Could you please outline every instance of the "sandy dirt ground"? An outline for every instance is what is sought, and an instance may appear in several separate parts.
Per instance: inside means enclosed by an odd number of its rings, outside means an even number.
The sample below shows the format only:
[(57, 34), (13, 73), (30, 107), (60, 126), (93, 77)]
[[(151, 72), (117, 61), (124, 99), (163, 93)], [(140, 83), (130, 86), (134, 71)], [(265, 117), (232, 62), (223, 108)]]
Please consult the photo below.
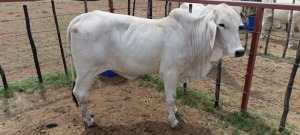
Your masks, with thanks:
[(5, 135), (14, 134), (18, 134), (22, 135), (27, 134), (65, 134), (82, 134), (86, 135), (93, 134), (134, 134), (138, 135), (143, 134), (189, 134), (193, 135), (200, 134), (215, 134), (217, 131), (212, 131), (211, 127), (207, 124), (207, 120), (215, 118), (204, 113), (204, 114), (199, 115), (199, 109), (185, 106), (179, 106), (181, 115), (180, 120), (185, 129), (181, 131), (175, 131), (170, 128), (167, 118), (166, 104), (163, 92), (158, 92), (154, 87), (139, 87), (139, 81), (129, 81), (121, 77), (114, 77), (99, 81), (95, 84), (90, 92), (90, 108), (94, 115), (95, 120), (99, 126), (95, 128), (86, 128), (82, 121), (81, 115), (71, 98), (70, 92), (70, 88), (62, 88), (55, 90), (36, 91), (33, 95), (29, 95), (22, 93), (16, 94), (13, 99), (9, 99), (8, 103), (14, 101), (18, 107), (11, 110), (10, 114), (1, 112), (1, 117), (0, 134)]

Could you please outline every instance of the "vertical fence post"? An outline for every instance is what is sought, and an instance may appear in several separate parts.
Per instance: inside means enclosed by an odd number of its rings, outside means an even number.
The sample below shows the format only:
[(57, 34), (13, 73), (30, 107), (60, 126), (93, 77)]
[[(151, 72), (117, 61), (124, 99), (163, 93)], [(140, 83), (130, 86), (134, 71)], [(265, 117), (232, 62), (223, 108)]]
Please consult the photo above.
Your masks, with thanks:
[(2, 67), (1, 66), (0, 64), (0, 73), (2, 80), (4, 88), (4, 90), (7, 90), (8, 88), (8, 83), (7, 82), (5, 73)]
[(132, 1), (128, 0), (128, 15), (132, 14), (130, 13), (131, 9), (131, 2)]
[(136, 0), (134, 0), (133, 3), (133, 9), (132, 16), (135, 16), (135, 12)]
[(270, 28), (269, 27), (268, 35), (266, 40), (266, 44), (264, 52), (264, 54), (267, 54), (268, 52), (267, 53), (269, 44), (270, 36), (272, 31), (274, 19), (274, 9), (272, 9), (271, 17)]
[[(282, 58), (285, 58), (286, 52), (289, 44), (290, 38), (291, 25), (293, 17), (293, 10), (290, 11), (290, 16), (289, 20), (288, 24), (289, 23), (288, 27), (286, 44), (283, 52)], [(295, 0), (293, 0), (293, 4), (295, 4)]]
[[(246, 32), (245, 39), (245, 43), (244, 48), (245, 46), (245, 52), (247, 50), (248, 42), (248, 36), (249, 38), (248, 34), (249, 36), (249, 30), (248, 32), (249, 28), (248, 30), (249, 25), (249, 19), (247, 19), (248, 21), (246, 21)], [(247, 12), (246, 16), (248, 17), (250, 11), (250, 7), (247, 7)]]
[(171, 11), (172, 7), (172, 2), (170, 2), (172, 1), (168, 2), (168, 15)]
[(152, 17), (152, 0), (148, 0), (147, 13), (147, 17), (148, 19), (152, 19), (153, 15)]
[(192, 11), (193, 5), (191, 4), (189, 4), (189, 12), (192, 13)]
[(216, 82), (215, 97), (214, 106), (215, 108), (219, 106), (219, 97), (220, 93), (221, 79), (222, 65), (222, 60), (220, 60), (217, 67), (217, 75)]
[(84, 5), (85, 13), (87, 13), (88, 12), (87, 1), (88, 0), (84, 0)]
[(113, 0), (108, 0), (109, 4), (109, 7), (110, 13), (114, 13), (114, 9)]
[(27, 5), (23, 5), (24, 15), (25, 13), (26, 26), (27, 32), (31, 47), (33, 55), (35, 65), (38, 77), (40, 83), (43, 83), (41, 72), (38, 59), (37, 54), (37, 49), (36, 49), (34, 41), (32, 35), (30, 25), (30, 21), (27, 8)]
[(251, 46), (249, 55), (247, 71), (246, 76), (245, 82), (244, 89), (241, 106), (241, 110), (242, 112), (246, 112), (247, 111), (247, 107), (250, 91), (252, 80), (253, 73), (255, 62), (256, 57), (257, 53), (257, 49), (260, 33), (261, 27), (261, 23), (263, 15), (264, 8), (256, 8), (256, 16), (254, 30), (252, 37)]
[(291, 73), (289, 82), (287, 88), (286, 93), (285, 91), (284, 107), (283, 113), (281, 118), (279, 131), (281, 132), (282, 131), (285, 129), (286, 121), (287, 116), (289, 111), (289, 102), (292, 90), (295, 77), (297, 73), (298, 68), (300, 63), (300, 42), (299, 40), (297, 53), (296, 57), (295, 62), (293, 66), (292, 72)]
[(165, 4), (165, 17), (168, 16), (168, 1), (166, 1)]
[[(186, 81), (183, 85), (183, 93), (186, 94), (187, 92), (187, 85)], [(192, 6), (194, 5), (190, 4), (189, 5), (189, 12), (192, 13), (192, 9), (193, 7)]]
[(59, 44), (61, 55), (63, 62), (64, 69), (65, 73), (65, 75), (68, 75), (66, 63), (64, 54), (64, 50), (62, 46), (61, 35), (60, 36), (60, 31), (57, 18), (55, 7), (54, 0), (51, 0), (51, 2), (53, 14), (54, 19), (57, 33)]

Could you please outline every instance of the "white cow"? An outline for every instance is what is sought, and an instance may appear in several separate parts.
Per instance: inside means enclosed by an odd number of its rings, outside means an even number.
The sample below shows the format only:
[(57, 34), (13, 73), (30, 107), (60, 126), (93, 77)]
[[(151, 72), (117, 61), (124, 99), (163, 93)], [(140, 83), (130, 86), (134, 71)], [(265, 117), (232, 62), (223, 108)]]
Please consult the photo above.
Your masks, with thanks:
[[(274, 20), (277, 20), (281, 23), (276, 27), (280, 28), (282, 24), (284, 24), (288, 23), (289, 18), (288, 17), (290, 10), (284, 10), (274, 9)], [(262, 23), (261, 34), (260, 38), (264, 38), (265, 36), (265, 25), (267, 21), (270, 22), (270, 18), (272, 17), (272, 10), (270, 9), (265, 9), (264, 11)], [(276, 3), (281, 4), (292, 4), (293, 2), (293, 0), (276, 0)], [(271, 0), (262, 0), (262, 2), (267, 2), (272, 3), (275, 1)], [(296, 4), (300, 4), (300, 2), (296, 0), (295, 2)]]
[[(290, 49), (294, 44), (298, 44), (293, 42), (295, 42), (292, 37), (292, 36), (296, 35), (294, 34), (296, 27), (297, 29), (300, 29), (300, 11), (293, 11), (293, 18), (291, 24), (291, 26), (290, 35), (289, 40), (290, 38), (288, 46)], [(298, 42), (300, 39), (300, 30), (299, 31), (298, 38)], [(290, 18), (291, 13), (290, 12), (288, 17)]]
[(168, 119), (174, 129), (182, 129), (175, 116), (177, 109), (174, 103), (176, 96), (176, 88), (178, 81), (183, 82), (189, 82), (206, 76), (213, 66), (213, 62), (220, 60), (223, 56), (228, 55), (231, 57), (240, 57), (244, 55), (244, 49), (241, 45), (238, 30), (240, 21), (240, 17), (236, 14), (234, 10), (225, 4), (220, 4), (212, 11), (206, 15), (201, 17), (195, 17), (185, 10), (179, 9), (173, 9), (168, 17), (161, 19), (153, 20), (124, 15), (107, 13), (108, 12), (96, 11), (80, 15), (74, 18), (70, 23), (68, 27), (68, 35), (71, 53), (77, 75), (75, 86), (73, 90), (73, 95), (76, 99), (77, 104), (79, 103), (84, 122), (89, 126), (95, 125), (87, 106), (88, 100), (88, 92), (94, 77), (100, 73), (107, 70), (112, 70), (122, 76), (129, 79), (133, 79), (140, 75), (144, 74), (159, 73), (163, 79), (168, 113)]

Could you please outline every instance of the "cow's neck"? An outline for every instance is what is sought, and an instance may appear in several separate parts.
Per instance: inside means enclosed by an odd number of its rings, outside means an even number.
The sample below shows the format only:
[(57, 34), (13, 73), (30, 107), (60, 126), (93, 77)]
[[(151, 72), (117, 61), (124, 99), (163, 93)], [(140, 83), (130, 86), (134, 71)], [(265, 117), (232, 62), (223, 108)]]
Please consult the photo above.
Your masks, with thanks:
[(207, 33), (208, 23), (206, 23), (208, 17), (209, 15), (206, 17), (195, 18), (193, 21), (193, 24), (191, 28), (192, 33), (191, 34), (191, 41), (193, 49), (192, 48), (193, 52), (192, 51), (194, 61), (192, 65), (191, 64), (192, 71), (188, 74), (195, 77), (191, 77), (191, 81), (195, 79), (199, 79), (205, 77), (211, 69), (213, 65), (213, 64), (210, 60), (212, 52), (211, 45), (210, 47), (209, 41), (207, 37), (208, 36)]

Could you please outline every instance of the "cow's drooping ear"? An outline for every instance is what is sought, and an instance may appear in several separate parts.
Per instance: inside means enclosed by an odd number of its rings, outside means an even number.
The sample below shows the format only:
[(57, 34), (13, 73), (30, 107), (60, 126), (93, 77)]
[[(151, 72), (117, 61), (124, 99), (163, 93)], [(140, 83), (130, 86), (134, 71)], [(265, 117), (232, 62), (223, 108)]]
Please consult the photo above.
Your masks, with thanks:
[(209, 43), (211, 47), (212, 50), (214, 45), (217, 29), (217, 25), (215, 21), (214, 22), (214, 17), (213, 17), (211, 18), (210, 19), (208, 23), (207, 33), (207, 37), (209, 41)]

